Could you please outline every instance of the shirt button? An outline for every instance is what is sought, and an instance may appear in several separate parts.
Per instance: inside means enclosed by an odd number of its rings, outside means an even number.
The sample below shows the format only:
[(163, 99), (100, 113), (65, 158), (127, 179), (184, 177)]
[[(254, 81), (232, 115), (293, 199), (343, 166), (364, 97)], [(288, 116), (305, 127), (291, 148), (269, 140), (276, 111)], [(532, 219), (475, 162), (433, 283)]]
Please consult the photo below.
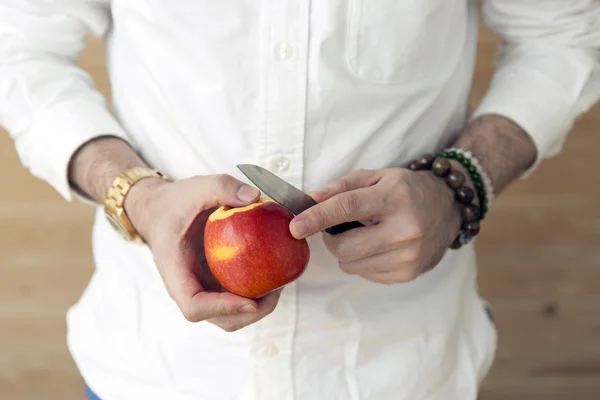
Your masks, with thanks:
[(286, 60), (292, 58), (294, 54), (294, 48), (290, 44), (283, 42), (282, 43), (278, 43), (275, 47), (275, 53), (278, 58), (282, 60)]
[(270, 344), (263, 349), (262, 354), (267, 357), (274, 357), (278, 355), (279, 351), (278, 347), (276, 345), (272, 344)]
[(284, 157), (280, 157), (275, 159), (272, 162), (272, 167), (277, 173), (281, 173), (289, 169), (290, 165), (290, 160)]

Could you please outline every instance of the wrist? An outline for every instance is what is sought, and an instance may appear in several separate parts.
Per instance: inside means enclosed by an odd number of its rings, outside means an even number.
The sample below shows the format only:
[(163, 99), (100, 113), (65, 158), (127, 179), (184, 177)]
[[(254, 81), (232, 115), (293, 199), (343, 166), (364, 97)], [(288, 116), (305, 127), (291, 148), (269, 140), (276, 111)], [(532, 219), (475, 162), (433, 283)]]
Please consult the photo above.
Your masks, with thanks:
[[(437, 197), (438, 204), (451, 204), (448, 208), (452, 210), (444, 219), (448, 228), (450, 245), (452, 249), (457, 249), (470, 242), (479, 232), (482, 218), (481, 209), (474, 202), (479, 194), (469, 186), (469, 182), (474, 182), (474, 186), (478, 187), (476, 178), (468, 179), (473, 166), (465, 165), (455, 167), (450, 158), (442, 152), (437, 156), (427, 154), (418, 159), (413, 161), (408, 165), (409, 169), (416, 172), (423, 171), (429, 174), (431, 178), (437, 177), (438, 193), (444, 194)], [(466, 168), (467, 174), (461, 171), (463, 167)], [(481, 198), (485, 205), (485, 198)]]
[(463, 133), (451, 147), (459, 148), (471, 152), (477, 156), (481, 166), (488, 175), (496, 195), (502, 193), (511, 183), (517, 179), (533, 165), (537, 157), (537, 147), (526, 131), (513, 121), (501, 115), (482, 115), (470, 121)]
[(435, 188), (436, 198), (439, 199), (435, 202), (442, 207), (444, 226), (447, 233), (446, 241), (449, 243), (453, 242), (460, 233), (462, 223), (461, 210), (461, 204), (456, 199), (455, 192), (453, 188), (449, 186), (446, 180), (439, 177), (430, 170), (416, 172), (424, 175), (424, 178), (430, 180)]
[(151, 227), (159, 208), (158, 204), (160, 200), (163, 187), (170, 185), (171, 181), (153, 177), (147, 177), (139, 181), (131, 187), (124, 201), (123, 208), (133, 227), (146, 243), (151, 235)]

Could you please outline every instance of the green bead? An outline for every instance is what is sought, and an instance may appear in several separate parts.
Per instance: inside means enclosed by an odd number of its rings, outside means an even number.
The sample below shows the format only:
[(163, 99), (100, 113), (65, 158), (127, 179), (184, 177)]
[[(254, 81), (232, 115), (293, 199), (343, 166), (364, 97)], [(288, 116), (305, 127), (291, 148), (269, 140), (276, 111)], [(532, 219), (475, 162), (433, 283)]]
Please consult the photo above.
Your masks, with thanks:
[(467, 169), (471, 175), (478, 175), (477, 169), (474, 166), (470, 165), (467, 168)]
[(461, 162), (464, 162), (465, 161), (465, 157), (461, 154), (457, 154), (456, 157), (457, 160)]
[(478, 189), (483, 189), (483, 185), (481, 181), (475, 181), (475, 187)]

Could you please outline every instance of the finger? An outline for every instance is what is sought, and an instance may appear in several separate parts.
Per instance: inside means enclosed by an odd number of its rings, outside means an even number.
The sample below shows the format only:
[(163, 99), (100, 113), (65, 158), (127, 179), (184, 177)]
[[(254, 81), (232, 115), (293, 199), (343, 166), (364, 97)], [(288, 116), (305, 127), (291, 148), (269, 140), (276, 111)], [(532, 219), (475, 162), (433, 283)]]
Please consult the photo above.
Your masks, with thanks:
[(379, 254), (390, 252), (396, 249), (405, 248), (410, 244), (416, 241), (418, 237), (411, 236), (408, 231), (404, 232), (403, 226), (408, 225), (401, 222), (396, 218), (393, 220), (384, 220), (377, 224), (370, 225), (360, 229), (353, 229), (337, 235), (324, 235), (323, 239), (326, 246), (333, 255), (341, 262), (346, 263), (362, 259)]
[(180, 309), (185, 318), (191, 322), (198, 322), (219, 316), (243, 313), (252, 313), (257, 311), (257, 305), (255, 301), (229, 293), (206, 292), (201, 284), (199, 275), (201, 270), (194, 250), (190, 248), (179, 252), (171, 261), (165, 261), (170, 264), (161, 269), (164, 282), (168, 292)]
[(230, 316), (217, 317), (207, 321), (219, 327), (227, 332), (233, 332), (257, 322), (273, 312), (278, 302), (282, 290), (280, 289), (265, 296), (257, 301), (258, 310), (254, 313), (249, 314), (229, 315)]
[(406, 279), (410, 279), (412, 271), (418, 269), (418, 242), (408, 244), (403, 248), (380, 254), (349, 262), (340, 262), (339, 265), (343, 272), (352, 275), (356, 275), (365, 276), (386, 273), (397, 272), (401, 275), (406, 274)]
[(375, 185), (383, 176), (383, 170), (373, 170), (362, 169), (355, 171), (348, 174), (339, 179), (330, 182), (321, 190), (316, 192), (317, 196), (330, 197), (337, 194), (349, 191), (367, 187)]
[(200, 291), (193, 296), (191, 300), (186, 303), (186, 307), (182, 310), (186, 318), (192, 322), (198, 322), (212, 319), (218, 317), (247, 314), (256, 314), (258, 307), (255, 302), (228, 292), (212, 292)]
[(342, 178), (329, 182), (323, 189), (310, 192), (309, 195), (318, 203), (322, 202), (340, 193), (374, 185), (382, 178), (381, 170), (370, 170), (362, 169), (350, 173)]
[(206, 199), (208, 207), (222, 205), (226, 205), (236, 207), (247, 205), (256, 201), (260, 195), (260, 191), (256, 188), (246, 184), (227, 174), (221, 174), (219, 175), (213, 175), (208, 177), (207, 185), (203, 185), (204, 187), (199, 188), (201, 192), (200, 195)]
[(313, 191), (309, 193), (309, 196), (313, 198), (317, 203), (320, 203), (332, 197), (332, 196), (336, 194), (332, 192), (318, 191)]
[(316, 205), (311, 207), (294, 218), (290, 224), (290, 230), (293, 236), (298, 239), (307, 237), (322, 231), (330, 227), (344, 222), (369, 219), (381, 213), (383, 209), (384, 201), (383, 195), (377, 187), (371, 185), (371, 187), (354, 190), (338, 194)]

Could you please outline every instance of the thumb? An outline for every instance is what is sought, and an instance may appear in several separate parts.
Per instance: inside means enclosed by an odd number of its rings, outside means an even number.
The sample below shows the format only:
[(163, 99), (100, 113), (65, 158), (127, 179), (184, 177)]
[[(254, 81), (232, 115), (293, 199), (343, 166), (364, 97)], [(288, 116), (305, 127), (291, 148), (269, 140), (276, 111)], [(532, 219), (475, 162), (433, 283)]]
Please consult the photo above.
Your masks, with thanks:
[(207, 201), (213, 205), (227, 205), (232, 207), (249, 205), (257, 200), (260, 196), (261, 192), (256, 188), (244, 183), (230, 175), (224, 174), (219, 175), (213, 175), (209, 177), (209, 189), (203, 194), (208, 196)]

